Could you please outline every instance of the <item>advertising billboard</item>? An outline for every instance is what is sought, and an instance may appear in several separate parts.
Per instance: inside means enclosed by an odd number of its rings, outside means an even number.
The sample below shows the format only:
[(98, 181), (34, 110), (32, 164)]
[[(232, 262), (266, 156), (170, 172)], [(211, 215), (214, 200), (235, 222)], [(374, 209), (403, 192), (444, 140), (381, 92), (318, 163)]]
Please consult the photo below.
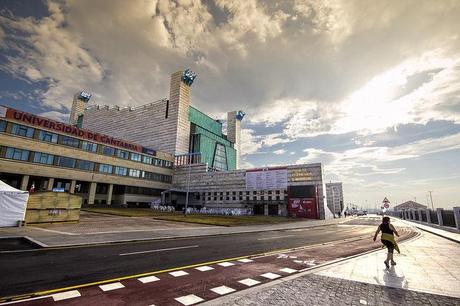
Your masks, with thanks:
[(254, 169), (246, 171), (246, 190), (266, 190), (283, 189), (287, 189), (287, 182), (288, 172), (286, 168), (268, 168), (264, 169)]

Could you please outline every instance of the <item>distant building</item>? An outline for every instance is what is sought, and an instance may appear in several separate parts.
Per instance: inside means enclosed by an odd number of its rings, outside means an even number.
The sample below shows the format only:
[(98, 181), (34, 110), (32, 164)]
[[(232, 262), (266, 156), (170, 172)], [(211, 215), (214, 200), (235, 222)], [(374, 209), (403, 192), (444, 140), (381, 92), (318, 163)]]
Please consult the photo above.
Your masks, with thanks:
[(337, 215), (342, 212), (344, 208), (343, 201), (343, 191), (342, 184), (341, 182), (337, 182), (335, 183), (326, 183), (326, 189), (327, 205), (330, 211), (335, 215)]
[(427, 206), (421, 204), (413, 201), (407, 201), (405, 202), (395, 206), (393, 209), (396, 211), (412, 209), (427, 209)]

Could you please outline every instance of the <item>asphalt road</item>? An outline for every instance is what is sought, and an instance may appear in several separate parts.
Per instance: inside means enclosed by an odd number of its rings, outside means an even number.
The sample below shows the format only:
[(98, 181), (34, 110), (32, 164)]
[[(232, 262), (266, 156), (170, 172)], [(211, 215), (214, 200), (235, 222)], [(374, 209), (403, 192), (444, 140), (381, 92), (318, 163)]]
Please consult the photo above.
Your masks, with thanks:
[(301, 246), (336, 241), (354, 237), (365, 236), (371, 237), (376, 225), (355, 225), (351, 224), (347, 226), (334, 225), (298, 230), (288, 230), (230, 235), (200, 237), (157, 241), (125, 243), (98, 246), (35, 250), (22, 252), (0, 254), (0, 297), (23, 294), (115, 278), (136, 274), (161, 270), (218, 260)]

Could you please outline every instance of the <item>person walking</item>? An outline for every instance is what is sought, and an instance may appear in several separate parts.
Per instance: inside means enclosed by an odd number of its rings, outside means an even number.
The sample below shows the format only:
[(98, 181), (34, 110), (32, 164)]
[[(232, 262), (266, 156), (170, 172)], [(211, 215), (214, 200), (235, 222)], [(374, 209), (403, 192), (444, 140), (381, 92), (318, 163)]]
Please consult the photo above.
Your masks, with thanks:
[(386, 216), (382, 218), (382, 223), (378, 227), (373, 238), (374, 243), (377, 237), (380, 232), (382, 232), (381, 237), (381, 241), (384, 246), (388, 249), (387, 258), (384, 262), (386, 268), (391, 267), (388, 265), (397, 265), (393, 258), (393, 253), (395, 248), (400, 254), (400, 251), (398, 245), (394, 237), (395, 234), (398, 238), (400, 236), (392, 224), (390, 224), (390, 218)]

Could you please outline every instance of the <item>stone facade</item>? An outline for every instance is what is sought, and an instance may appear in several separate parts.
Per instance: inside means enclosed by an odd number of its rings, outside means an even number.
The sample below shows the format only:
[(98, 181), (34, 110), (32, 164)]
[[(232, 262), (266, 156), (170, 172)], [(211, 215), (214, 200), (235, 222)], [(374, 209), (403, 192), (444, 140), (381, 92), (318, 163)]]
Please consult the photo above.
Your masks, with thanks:
[(181, 154), (188, 153), (190, 130), (190, 124), (188, 118), (188, 114), (190, 102), (190, 86), (186, 85), (181, 79), (183, 71), (179, 71), (171, 75), (170, 92), (170, 100), (164, 99), (134, 108), (129, 107), (125, 108), (102, 106), (93, 106), (87, 107), (84, 114), (83, 127), (94, 131), (141, 144), (146, 147), (172, 154)]
[(327, 206), (331, 212), (337, 215), (342, 212), (344, 208), (342, 183), (341, 182), (338, 182), (334, 183), (326, 183), (326, 190)]
[(74, 94), (71, 110), (69, 121), (70, 124), (75, 125), (77, 124), (79, 116), (84, 114), (86, 106), (87, 106), (87, 102), (84, 101), (79, 99), (79, 97), (80, 93)]
[(236, 150), (236, 169), (239, 169), (240, 162), (241, 142), (241, 121), (236, 118), (237, 111), (233, 111), (227, 113), (227, 136), (228, 140), (234, 143), (234, 147)]

